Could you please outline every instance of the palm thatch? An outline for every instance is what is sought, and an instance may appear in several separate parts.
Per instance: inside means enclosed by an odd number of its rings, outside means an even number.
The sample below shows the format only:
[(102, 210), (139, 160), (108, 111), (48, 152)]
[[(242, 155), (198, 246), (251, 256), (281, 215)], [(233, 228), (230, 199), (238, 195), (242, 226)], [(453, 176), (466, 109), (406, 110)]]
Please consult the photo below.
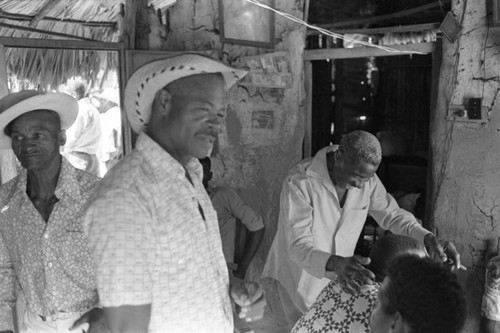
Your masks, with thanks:
[[(125, 0), (14, 0), (0, 0), (0, 36), (22, 38), (53, 39), (71, 39), (67, 37), (62, 37), (43, 33), (38, 30), (60, 33), (103, 42), (117, 42), (119, 38), (118, 28), (120, 5)], [(23, 88), (32, 87), (44, 89), (51, 89), (65, 83), (68, 78), (79, 75), (92, 82), (98, 80), (99, 73), (114, 71), (118, 67), (117, 52), (101, 51), (19, 48), (6, 48), (7, 71), (10, 79), (21, 83)], [(154, 0), (155, 5), (160, 9), (162, 5), (171, 4), (172, 0)], [(24, 27), (32, 31), (16, 28), (11, 25)]]

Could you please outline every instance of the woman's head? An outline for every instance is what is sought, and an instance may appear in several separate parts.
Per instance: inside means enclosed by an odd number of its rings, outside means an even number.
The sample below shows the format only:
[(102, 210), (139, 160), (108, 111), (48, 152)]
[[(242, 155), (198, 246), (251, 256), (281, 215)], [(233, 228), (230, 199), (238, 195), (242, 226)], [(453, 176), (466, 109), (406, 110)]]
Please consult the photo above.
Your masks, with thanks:
[(414, 254), (423, 257), (426, 255), (425, 249), (421, 243), (410, 237), (401, 235), (387, 234), (375, 242), (371, 251), (370, 252), (370, 258), (371, 260), (369, 268), (375, 275), (378, 281), (382, 281), (386, 274), (388, 262), (397, 256), (403, 254)]

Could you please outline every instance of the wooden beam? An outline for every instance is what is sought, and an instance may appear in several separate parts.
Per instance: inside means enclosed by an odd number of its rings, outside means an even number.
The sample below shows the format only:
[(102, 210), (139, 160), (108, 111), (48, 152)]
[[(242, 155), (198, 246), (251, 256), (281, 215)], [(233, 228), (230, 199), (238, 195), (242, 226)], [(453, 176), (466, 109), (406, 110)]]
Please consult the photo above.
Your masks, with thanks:
[[(339, 34), (362, 34), (369, 35), (389, 33), (414, 32), (419, 32), (429, 30), (433, 30), (438, 29), (441, 23), (424, 23), (426, 24), (404, 25), (395, 26), (387, 27), (376, 28), (356, 29), (333, 29), (332, 32)], [(307, 35), (317, 35), (321, 34), (318, 30), (308, 29)]]
[(0, 45), (4, 45), (5, 47), (18, 48), (39, 48), (62, 49), (72, 49), (91, 50), (114, 51), (118, 51), (124, 49), (124, 43), (118, 43), (94, 41), (82, 41), (72, 40), (50, 39), (25, 38), (5, 37), (0, 37)]
[(97, 41), (95, 40), (79, 36), (62, 33), (51, 31), (34, 28), (25, 26), (8, 24), (6, 23), (0, 23), (0, 27), (3, 27), (11, 29), (21, 30), (33, 32), (50, 35), (54, 36), (70, 38), (82, 40), (87, 41)]
[(428, 54), (433, 52), (435, 46), (434, 43), (419, 43), (417, 44), (395, 45), (385, 46), (398, 51), (394, 52), (389, 52), (378, 48), (370, 47), (340, 48), (330, 49), (326, 49), (304, 50), (304, 60), (317, 60), (336, 59), (359, 58), (377, 56), (385, 56), (408, 55), (406, 52), (416, 52)]
[(326, 29), (331, 29), (350, 26), (354, 26), (367, 24), (380, 22), (392, 19), (404, 17), (408, 16), (441, 6), (443, 4), (447, 4), (452, 0), (441, 0), (434, 3), (428, 4), (411, 9), (389, 14), (372, 17), (362, 18), (351, 20), (341, 21), (333, 23), (327, 24), (320, 24), (316, 26)]
[(29, 26), (33, 28), (37, 26), (41, 19), (43, 19), (49, 11), (61, 1), (62, 0), (46, 0), (46, 1), (40, 8), (40, 9), (34, 17), (30, 23)]
[(312, 154), (312, 97), (312, 87), (313, 83), (312, 64), (309, 60), (304, 63), (304, 75), (305, 93), (306, 99), (305, 97), (304, 119), (305, 127), (304, 131), (303, 152), (303, 158), (310, 157)]
[(304, 9), (303, 20), (306, 22), (308, 22), (309, 16), (310, 0), (304, 0), (303, 11)]
[[(100, 22), (94, 21), (85, 21), (66, 18), (57, 18), (46, 16), (41, 20), (60, 22), (74, 24), (78, 24), (84, 26), (96, 27), (116, 29), (117, 26), (117, 22), (104, 21)], [(20, 21), (32, 21), (35, 16), (29, 15), (21, 14), (6, 12), (0, 9), (0, 18), (4, 18), (9, 20)]]

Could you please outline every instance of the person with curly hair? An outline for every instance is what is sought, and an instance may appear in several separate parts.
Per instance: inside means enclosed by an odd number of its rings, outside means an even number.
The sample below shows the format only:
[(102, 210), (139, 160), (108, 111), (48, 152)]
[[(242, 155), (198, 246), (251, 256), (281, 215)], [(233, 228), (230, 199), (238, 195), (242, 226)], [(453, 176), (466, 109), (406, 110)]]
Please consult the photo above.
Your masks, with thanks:
[(461, 331), (466, 319), (466, 300), (463, 290), (458, 282), (455, 274), (447, 267), (442, 264), (434, 262), (426, 258), (422, 258), (412, 255), (405, 255), (394, 258), (389, 264), (386, 277), (379, 290), (376, 304), (370, 318), (371, 333), (457, 333)]

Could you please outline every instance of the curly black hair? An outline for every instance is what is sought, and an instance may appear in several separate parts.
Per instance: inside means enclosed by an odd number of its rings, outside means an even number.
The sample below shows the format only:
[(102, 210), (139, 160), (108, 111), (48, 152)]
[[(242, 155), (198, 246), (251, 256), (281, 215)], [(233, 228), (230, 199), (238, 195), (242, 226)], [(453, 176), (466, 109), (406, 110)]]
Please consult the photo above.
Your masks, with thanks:
[(369, 268), (375, 275), (378, 280), (383, 280), (386, 274), (387, 265), (395, 256), (411, 253), (415, 254), (418, 252), (425, 253), (423, 245), (418, 241), (408, 236), (391, 234), (386, 234), (374, 243), (369, 256), (371, 260)]
[(441, 264), (434, 262), (427, 258), (423, 258), (413, 255), (402, 255), (393, 259), (388, 266), (387, 271), (388, 284), (384, 292), (387, 303), (387, 310), (392, 313), (399, 312), (411, 329), (411, 333), (459, 333), (464, 324), (466, 317), (466, 300), (462, 289), (455, 274), (447, 267)]

